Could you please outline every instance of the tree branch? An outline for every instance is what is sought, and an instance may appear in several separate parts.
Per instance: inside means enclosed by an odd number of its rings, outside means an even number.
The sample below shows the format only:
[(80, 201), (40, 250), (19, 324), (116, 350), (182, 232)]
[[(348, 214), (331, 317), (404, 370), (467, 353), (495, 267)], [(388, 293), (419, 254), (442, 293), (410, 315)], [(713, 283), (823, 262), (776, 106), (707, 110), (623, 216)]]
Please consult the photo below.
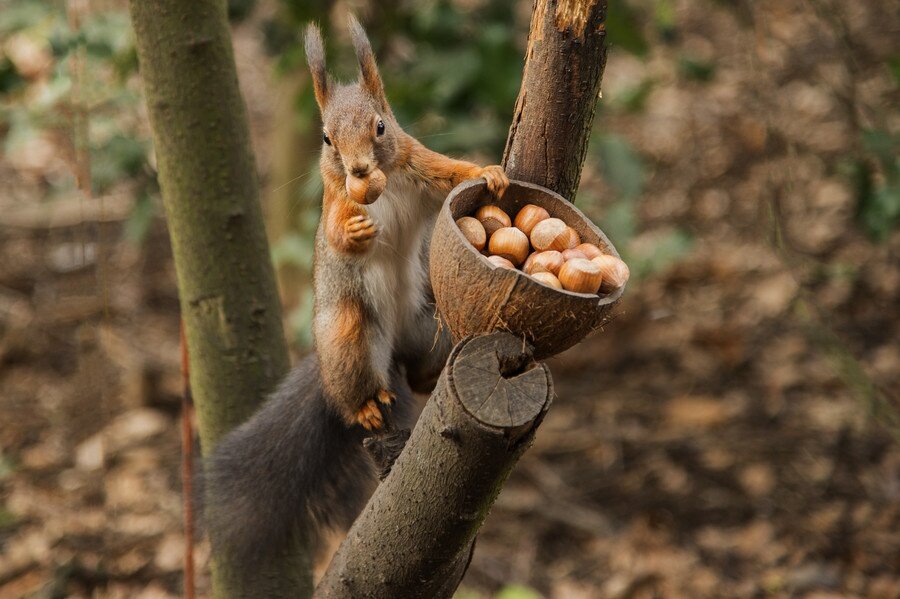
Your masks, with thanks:
[(351, 529), (315, 592), (322, 599), (353, 598), (451, 598), (469, 563), (476, 534), (514, 464), (529, 445), (554, 393), (548, 367), (531, 359), (530, 349), (519, 339), (504, 332), (462, 340), (453, 350), (436, 388), (403, 451)]
[(573, 202), (580, 179), (607, 57), (605, 22), (607, 11), (607, 0), (536, 0), (533, 9), (522, 82), (504, 154), (503, 164), (510, 178), (528, 181), (549, 188)]

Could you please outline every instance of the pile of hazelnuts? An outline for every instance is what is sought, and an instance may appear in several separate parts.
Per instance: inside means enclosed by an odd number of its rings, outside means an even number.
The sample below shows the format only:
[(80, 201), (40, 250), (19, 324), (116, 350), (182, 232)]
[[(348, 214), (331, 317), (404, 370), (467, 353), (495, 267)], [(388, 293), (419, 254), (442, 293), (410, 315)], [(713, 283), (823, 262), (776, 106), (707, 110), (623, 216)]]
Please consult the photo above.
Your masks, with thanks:
[(577, 232), (560, 219), (551, 217), (547, 210), (537, 205), (529, 204), (522, 207), (514, 219), (496, 205), (482, 205), (473, 215), (459, 218), (456, 222), (462, 233), (475, 249), (485, 254), (490, 262), (498, 267), (512, 269), (519, 268), (539, 282), (550, 287), (579, 293), (606, 294), (620, 288), (627, 282), (630, 273), (626, 264), (616, 256), (606, 254), (596, 245), (582, 242)]

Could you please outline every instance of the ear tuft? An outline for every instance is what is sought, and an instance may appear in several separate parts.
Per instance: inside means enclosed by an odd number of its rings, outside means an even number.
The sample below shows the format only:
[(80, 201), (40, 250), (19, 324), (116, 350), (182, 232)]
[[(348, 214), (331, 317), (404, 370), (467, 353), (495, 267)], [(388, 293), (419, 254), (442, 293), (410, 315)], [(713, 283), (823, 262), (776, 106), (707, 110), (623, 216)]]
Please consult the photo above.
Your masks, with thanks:
[(382, 108), (387, 110), (387, 102), (384, 92), (383, 85), (369, 40), (363, 28), (355, 16), (351, 14), (348, 20), (352, 40), (360, 67), (361, 81), (366, 90), (378, 101)]
[(324, 111), (330, 92), (330, 82), (326, 70), (324, 45), (318, 25), (311, 23), (306, 27), (305, 38), (305, 51), (307, 60), (311, 73), (315, 97), (320, 109)]

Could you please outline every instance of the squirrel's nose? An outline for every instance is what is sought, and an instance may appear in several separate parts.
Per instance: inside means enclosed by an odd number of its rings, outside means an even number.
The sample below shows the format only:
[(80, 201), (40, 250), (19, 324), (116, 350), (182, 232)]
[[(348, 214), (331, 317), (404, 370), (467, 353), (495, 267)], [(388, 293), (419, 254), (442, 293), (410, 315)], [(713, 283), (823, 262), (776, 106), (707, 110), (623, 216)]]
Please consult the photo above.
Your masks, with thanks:
[(351, 174), (356, 177), (364, 177), (370, 173), (372, 169), (371, 165), (365, 164), (357, 164), (350, 167)]

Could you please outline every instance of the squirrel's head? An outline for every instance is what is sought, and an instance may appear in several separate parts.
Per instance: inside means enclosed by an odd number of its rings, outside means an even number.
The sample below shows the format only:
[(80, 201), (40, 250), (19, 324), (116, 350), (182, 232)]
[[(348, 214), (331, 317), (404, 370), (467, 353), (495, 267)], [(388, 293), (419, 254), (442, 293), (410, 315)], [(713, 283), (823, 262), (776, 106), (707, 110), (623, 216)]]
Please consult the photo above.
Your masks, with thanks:
[(349, 84), (338, 83), (327, 74), (323, 41), (318, 27), (312, 24), (307, 27), (305, 38), (305, 50), (311, 73), (315, 97), (320, 109), (323, 125), (323, 161), (344, 175), (364, 176), (377, 167), (388, 173), (396, 158), (400, 128), (388, 104), (372, 50), (365, 32), (354, 16), (349, 18), (349, 27), (361, 74), (356, 82)]

